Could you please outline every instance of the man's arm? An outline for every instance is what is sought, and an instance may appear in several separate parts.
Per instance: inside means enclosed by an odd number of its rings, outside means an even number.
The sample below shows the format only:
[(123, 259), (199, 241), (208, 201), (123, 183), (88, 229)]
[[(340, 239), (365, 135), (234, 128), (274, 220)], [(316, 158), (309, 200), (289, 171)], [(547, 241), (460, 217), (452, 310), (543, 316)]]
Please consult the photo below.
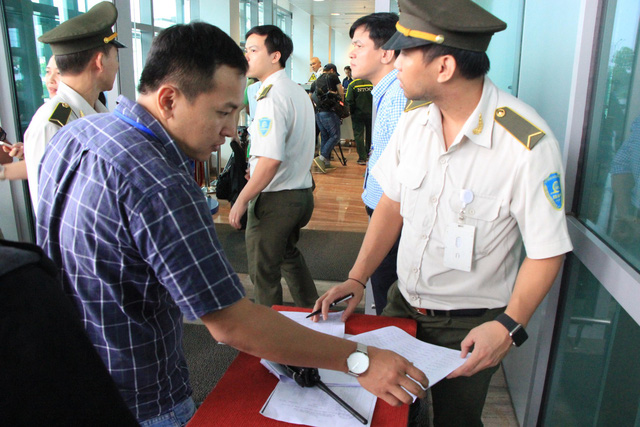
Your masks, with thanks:
[(265, 157), (260, 157), (252, 175), (238, 197), (229, 213), (229, 224), (238, 229), (241, 229), (241, 219), (247, 209), (249, 201), (256, 197), (271, 181), (275, 175), (281, 163), (281, 161)]
[[(348, 305), (342, 315), (342, 320), (345, 321), (353, 313), (364, 294), (364, 287), (358, 282), (365, 283), (380, 264), (400, 235), (403, 221), (400, 212), (400, 203), (392, 200), (383, 194), (374, 211), (357, 258), (354, 265), (349, 273), (349, 277), (356, 280), (347, 280), (343, 283), (330, 289), (317, 300), (313, 310), (322, 309), (322, 315), (325, 320), (328, 315), (330, 303), (337, 299), (350, 293), (354, 293), (354, 298), (348, 301)], [(314, 316), (314, 320), (318, 320), (318, 316)]]
[[(245, 298), (226, 308), (203, 316), (202, 320), (214, 338), (247, 353), (276, 362), (297, 366), (325, 368), (344, 372), (348, 371), (346, 361), (348, 356), (356, 350), (356, 343), (310, 330), (266, 307), (254, 304)], [(427, 377), (399, 354), (369, 346), (370, 368), (357, 379), (363, 387), (392, 405), (397, 406), (403, 403), (411, 403), (411, 398), (405, 390), (424, 398), (425, 392), (416, 382), (427, 388), (428, 382)]]
[(0, 165), (0, 168), (3, 168), (4, 175), (4, 179), (9, 180), (27, 180), (27, 173), (26, 164), (23, 160), (18, 162), (8, 163), (4, 165)]
[[(550, 258), (535, 260), (536, 259), (525, 258), (517, 276), (513, 293), (505, 312), (508, 315), (518, 323), (526, 326), (535, 311), (550, 289), (563, 263), (564, 254)], [(460, 367), (450, 374), (447, 378), (454, 378), (460, 376), (470, 376), (484, 369), (497, 365), (504, 357), (512, 347), (512, 340), (506, 328), (497, 321), (490, 321), (472, 329), (461, 343), (462, 357), (466, 357), (473, 346), (473, 351), (467, 361)]]

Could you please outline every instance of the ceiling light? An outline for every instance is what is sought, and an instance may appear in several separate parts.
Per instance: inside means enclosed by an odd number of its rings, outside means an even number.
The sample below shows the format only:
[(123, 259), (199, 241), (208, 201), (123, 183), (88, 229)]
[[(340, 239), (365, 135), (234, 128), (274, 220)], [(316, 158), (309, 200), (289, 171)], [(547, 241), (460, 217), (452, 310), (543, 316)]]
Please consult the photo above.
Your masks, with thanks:
[(333, 16), (340, 16), (340, 13), (335, 12), (330, 14)]

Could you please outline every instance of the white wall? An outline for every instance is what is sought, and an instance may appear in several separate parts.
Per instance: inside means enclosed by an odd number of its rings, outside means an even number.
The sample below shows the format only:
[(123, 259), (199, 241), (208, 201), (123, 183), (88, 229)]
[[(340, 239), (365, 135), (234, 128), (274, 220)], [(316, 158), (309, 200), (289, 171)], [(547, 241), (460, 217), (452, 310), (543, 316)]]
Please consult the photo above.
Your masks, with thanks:
[(349, 65), (349, 53), (351, 50), (351, 40), (347, 34), (340, 33), (335, 30), (335, 51), (331, 53), (333, 53), (334, 63), (337, 67), (338, 71), (341, 75), (341, 79), (345, 78), (344, 69), (345, 66)]
[(310, 15), (292, 4), (289, 9), (292, 13), (292, 38), (294, 45), (294, 50), (291, 58), (292, 76), (292, 80), (299, 83), (306, 83), (311, 73), (309, 65), (312, 56), (311, 47), (311, 19)]
[(329, 52), (330, 38), (330, 30), (329, 26), (317, 20), (313, 20), (313, 56), (317, 57), (320, 59), (323, 66), (330, 62)]
[(538, 0), (534, 2), (526, 2), (524, 18), (518, 97), (534, 107), (550, 126), (562, 146), (567, 124), (573, 67), (577, 37), (580, 0), (565, 0), (561, 2), (553, 0)]

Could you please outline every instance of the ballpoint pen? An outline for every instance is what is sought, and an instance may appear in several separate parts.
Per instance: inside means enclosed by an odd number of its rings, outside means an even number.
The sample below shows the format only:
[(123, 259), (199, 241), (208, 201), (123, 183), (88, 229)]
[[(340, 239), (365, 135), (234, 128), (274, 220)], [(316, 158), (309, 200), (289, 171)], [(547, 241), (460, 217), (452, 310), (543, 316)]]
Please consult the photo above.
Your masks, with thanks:
[[(353, 292), (349, 294), (336, 300), (330, 304), (329, 308), (331, 308), (338, 304), (346, 301), (354, 297), (354, 296)], [(321, 313), (323, 311), (320, 309), (309, 314), (306, 318), (309, 318), (316, 315)]]

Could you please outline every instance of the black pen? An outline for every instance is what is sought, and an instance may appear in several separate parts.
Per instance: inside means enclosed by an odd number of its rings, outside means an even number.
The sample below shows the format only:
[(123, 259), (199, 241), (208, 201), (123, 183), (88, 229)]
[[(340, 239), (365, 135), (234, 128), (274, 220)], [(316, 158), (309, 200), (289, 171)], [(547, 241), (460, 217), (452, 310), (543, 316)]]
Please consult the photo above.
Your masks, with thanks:
[[(330, 304), (329, 308), (331, 308), (338, 304), (346, 301), (354, 297), (354, 293), (351, 293), (347, 295), (336, 300)], [(321, 313), (323, 311), (320, 309), (309, 314), (306, 318), (309, 318), (316, 315)]]

